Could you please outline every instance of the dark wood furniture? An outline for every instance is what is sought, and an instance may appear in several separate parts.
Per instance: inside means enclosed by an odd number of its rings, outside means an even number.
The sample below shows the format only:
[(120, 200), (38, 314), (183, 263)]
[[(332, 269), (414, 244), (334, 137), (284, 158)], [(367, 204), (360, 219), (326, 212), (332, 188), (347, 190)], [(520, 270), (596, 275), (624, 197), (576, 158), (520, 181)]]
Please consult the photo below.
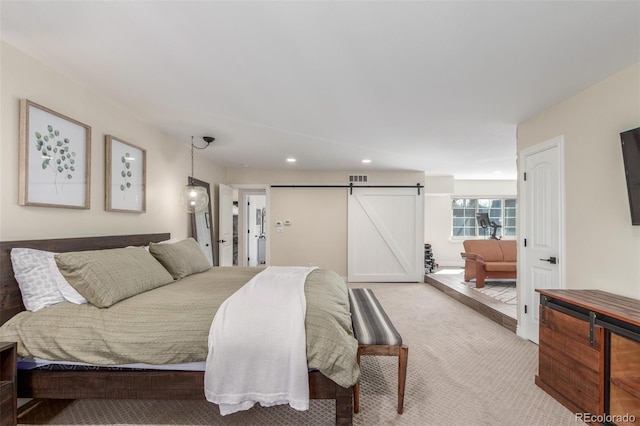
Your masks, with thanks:
[[(20, 370), (17, 379), (17, 393), (19, 397), (54, 399), (204, 399), (204, 372), (184, 371), (160, 371), (156, 370), (116, 371), (94, 370), (88, 371)], [(169, 233), (149, 234), (60, 239), (0, 242), (0, 325), (18, 313), (25, 310), (18, 285), (14, 277), (10, 259), (10, 250), (15, 247), (23, 247), (58, 252), (104, 249), (146, 245), (150, 242), (157, 242), (171, 238)], [(336, 425), (352, 425), (353, 409), (353, 388), (344, 388), (318, 372), (309, 372), (310, 399), (334, 399), (336, 408)]]
[(16, 343), (12, 343), (0, 342), (0, 426), (17, 425), (17, 362)]
[(633, 418), (640, 420), (640, 301), (598, 290), (537, 290), (540, 294), (539, 370), (535, 380), (536, 384), (588, 423), (633, 424)]

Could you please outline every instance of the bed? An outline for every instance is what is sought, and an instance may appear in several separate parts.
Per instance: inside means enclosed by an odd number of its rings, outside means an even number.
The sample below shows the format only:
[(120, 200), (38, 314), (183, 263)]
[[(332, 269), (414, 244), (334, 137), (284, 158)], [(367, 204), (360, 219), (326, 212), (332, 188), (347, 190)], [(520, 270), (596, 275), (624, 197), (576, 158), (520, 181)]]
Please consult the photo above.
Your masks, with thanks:
[[(192, 399), (204, 399), (202, 371), (143, 369), (101, 369), (79, 370), (51, 369), (20, 370), (18, 376), (18, 396), (43, 399)], [(129, 246), (142, 246), (170, 239), (168, 233), (150, 234), (81, 238), (0, 242), (0, 325), (4, 324), (19, 313), (25, 310), (19, 286), (15, 279), (10, 256), (11, 248), (30, 248), (61, 253), (118, 248)], [(309, 394), (311, 399), (334, 399), (336, 410), (336, 424), (351, 424), (353, 411), (352, 388), (342, 377), (343, 387), (330, 378), (331, 374), (319, 368), (309, 371)], [(350, 372), (356, 378), (358, 372)], [(165, 287), (176, 285), (172, 283)]]

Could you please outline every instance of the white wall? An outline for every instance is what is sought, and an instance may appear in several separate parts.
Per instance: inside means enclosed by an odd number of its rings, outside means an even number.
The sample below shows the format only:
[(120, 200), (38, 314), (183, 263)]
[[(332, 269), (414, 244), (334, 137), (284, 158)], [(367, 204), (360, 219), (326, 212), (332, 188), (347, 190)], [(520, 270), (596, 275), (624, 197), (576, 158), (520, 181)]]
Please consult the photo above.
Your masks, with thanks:
[(425, 206), (425, 242), (431, 244), (436, 263), (440, 266), (465, 266), (460, 254), (463, 250), (462, 240), (451, 239), (452, 224), (452, 213), (451, 202), (453, 197), (516, 197), (517, 191), (517, 182), (513, 180), (455, 180), (450, 176), (427, 176), (425, 183), (426, 189)]
[(598, 289), (640, 299), (640, 227), (631, 224), (619, 133), (640, 126), (640, 63), (620, 72), (518, 125), (518, 153), (522, 150), (560, 135), (564, 135), (565, 147), (565, 205), (566, 211), (565, 226), (566, 258), (564, 262), (567, 288)]
[[(135, 116), (110, 100), (104, 95), (72, 81), (2, 41), (0, 49), (1, 61), (0, 97), (1, 115), (0, 145), (2, 149), (0, 159), (0, 240), (13, 240), (163, 232), (171, 232), (174, 237), (183, 238), (190, 234), (190, 218), (179, 206), (179, 195), (190, 173), (190, 153), (188, 141), (176, 141), (169, 138), (143, 119)], [(18, 206), (19, 101), (23, 97), (88, 125), (92, 127), (91, 154), (91, 193), (89, 210), (24, 206)], [(111, 134), (147, 150), (147, 212), (142, 214), (105, 212), (105, 134)], [(212, 184), (223, 179), (226, 170), (199, 157), (196, 163), (196, 177)]]

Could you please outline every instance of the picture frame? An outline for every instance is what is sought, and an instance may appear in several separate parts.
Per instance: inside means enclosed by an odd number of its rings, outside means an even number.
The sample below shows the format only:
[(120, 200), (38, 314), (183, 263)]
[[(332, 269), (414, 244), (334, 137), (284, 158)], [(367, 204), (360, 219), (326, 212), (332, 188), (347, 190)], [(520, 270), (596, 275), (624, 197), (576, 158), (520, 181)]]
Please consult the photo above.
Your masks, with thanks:
[(19, 205), (81, 209), (90, 209), (91, 141), (91, 127), (87, 125), (27, 99), (20, 99), (19, 147)]
[(113, 212), (140, 213), (146, 213), (146, 150), (138, 146), (111, 135), (105, 135), (105, 210)]

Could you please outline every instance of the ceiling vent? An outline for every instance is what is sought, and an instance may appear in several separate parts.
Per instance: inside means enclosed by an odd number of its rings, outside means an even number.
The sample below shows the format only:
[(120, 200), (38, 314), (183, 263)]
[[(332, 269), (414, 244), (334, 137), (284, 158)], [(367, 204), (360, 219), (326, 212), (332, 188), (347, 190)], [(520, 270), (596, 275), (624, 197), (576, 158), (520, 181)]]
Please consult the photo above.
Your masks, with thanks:
[(368, 175), (360, 175), (350, 174), (348, 177), (348, 182), (351, 183), (367, 183), (368, 181)]

